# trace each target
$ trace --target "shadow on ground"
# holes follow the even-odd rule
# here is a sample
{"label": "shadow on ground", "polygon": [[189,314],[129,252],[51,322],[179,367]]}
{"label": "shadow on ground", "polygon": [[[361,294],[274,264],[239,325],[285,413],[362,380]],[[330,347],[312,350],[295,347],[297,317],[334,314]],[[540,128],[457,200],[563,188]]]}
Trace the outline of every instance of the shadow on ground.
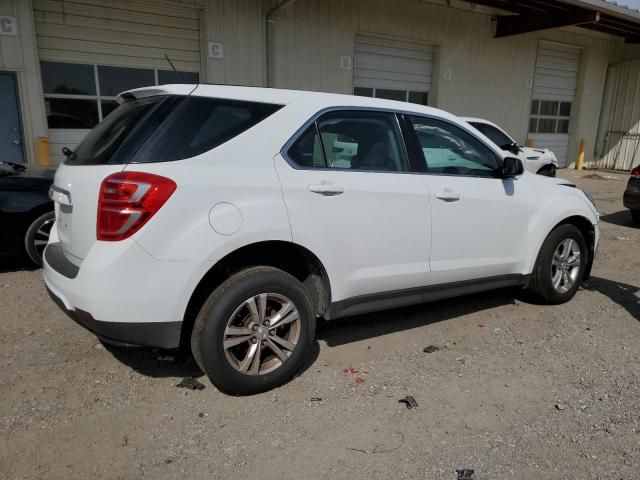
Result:
{"label": "shadow on ground", "polygon": [[636,225],[634,224],[629,210],[626,209],[621,211],[601,216],[600,220],[604,222],[620,226],[628,227],[632,228],[636,228]]}
{"label": "shadow on ground", "polygon": [[[205,375],[197,364],[189,351],[181,350],[165,350],[140,347],[123,347],[110,345],[105,343],[105,348],[119,361],[128,366],[139,374],[154,378],[164,378],[201,377]],[[308,357],[300,372],[302,373],[312,366],[319,354],[319,344],[316,340],[312,347],[312,353]]]}
{"label": "shadow on ground", "polygon": [[34,271],[39,269],[40,267],[35,266],[32,262],[18,255],[0,255],[0,273],[8,273],[20,271]]}
{"label": "shadow on ground", "polygon": [[339,319],[328,322],[319,322],[317,336],[331,347],[337,346],[412,329],[443,321],[451,320],[464,315],[515,303],[515,298],[522,299],[523,295],[521,289],[504,289],[493,291],[392,310],[354,317]]}
{"label": "shadow on ground", "polygon": [[614,302],[626,309],[636,320],[640,321],[640,287],[598,277],[592,277],[582,286],[586,290],[598,292],[606,296]]}

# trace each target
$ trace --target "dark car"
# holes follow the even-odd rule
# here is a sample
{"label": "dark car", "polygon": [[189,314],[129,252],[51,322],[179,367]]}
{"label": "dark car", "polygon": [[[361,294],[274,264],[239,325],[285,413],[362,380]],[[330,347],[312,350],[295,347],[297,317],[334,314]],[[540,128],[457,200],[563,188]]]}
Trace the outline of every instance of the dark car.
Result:
{"label": "dark car", "polygon": [[630,178],[629,178],[626,190],[623,196],[623,203],[626,208],[630,209],[632,218],[635,224],[640,225],[640,165],[632,169]]}
{"label": "dark car", "polygon": [[53,180],[55,169],[49,167],[29,166],[7,162],[0,162],[0,254],[10,254],[25,255],[37,265],[42,265],[42,254],[47,243],[51,228],[55,220],[54,215],[54,205],[48,196],[48,192]]}

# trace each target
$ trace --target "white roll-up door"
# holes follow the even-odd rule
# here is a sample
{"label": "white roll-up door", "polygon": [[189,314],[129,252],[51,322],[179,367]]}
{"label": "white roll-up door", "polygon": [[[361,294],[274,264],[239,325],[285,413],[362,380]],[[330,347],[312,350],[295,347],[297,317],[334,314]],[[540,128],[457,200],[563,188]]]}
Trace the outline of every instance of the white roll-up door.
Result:
{"label": "white roll-up door", "polygon": [[433,47],[421,43],[364,35],[356,35],[354,49],[354,94],[427,104],[428,96],[432,82],[433,56]]}
{"label": "white roll-up door", "polygon": [[[92,127],[104,118],[115,106],[115,95],[123,90],[162,83],[191,83],[197,81],[200,70],[200,8],[178,3],[174,5],[167,1],[133,0],[34,0],[34,17],[39,58],[41,63],[52,158],[57,162],[62,160],[61,147],[66,146],[73,149]],[[174,74],[169,59],[180,73]]]}
{"label": "white roll-up door", "polygon": [[581,50],[575,47],[548,43],[541,43],[538,49],[533,89],[533,93],[529,127],[529,139],[533,141],[534,146],[541,148],[548,148],[556,154],[560,167],[568,166],[569,126],[576,94],[578,75],[580,64]]}

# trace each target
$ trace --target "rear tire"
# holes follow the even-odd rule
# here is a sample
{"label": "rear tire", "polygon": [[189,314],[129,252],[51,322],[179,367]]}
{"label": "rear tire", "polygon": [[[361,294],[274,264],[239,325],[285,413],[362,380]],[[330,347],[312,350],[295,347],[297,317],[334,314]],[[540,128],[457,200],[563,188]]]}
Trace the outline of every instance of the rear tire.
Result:
{"label": "rear tire", "polygon": [[636,225],[640,225],[640,210],[630,210],[632,219],[633,221]]}
{"label": "rear tire", "polygon": [[548,304],[560,304],[569,301],[575,294],[583,277],[587,261],[588,250],[584,237],[578,228],[573,225],[565,224],[554,229],[547,237],[543,243],[538,255],[530,280],[528,288],[529,292],[538,300]]}
{"label": "rear tire", "polygon": [[33,221],[26,232],[24,241],[26,254],[32,262],[38,266],[42,267],[42,256],[45,248],[48,241],[51,229],[55,220],[55,216],[54,212],[47,212]]}
{"label": "rear tire", "polygon": [[237,395],[249,395],[266,391],[285,383],[300,371],[312,350],[316,324],[312,302],[302,283],[284,271],[269,267],[251,267],[233,275],[213,291],[202,307],[196,319],[191,339],[192,352],[197,363],[214,385],[224,392]]}

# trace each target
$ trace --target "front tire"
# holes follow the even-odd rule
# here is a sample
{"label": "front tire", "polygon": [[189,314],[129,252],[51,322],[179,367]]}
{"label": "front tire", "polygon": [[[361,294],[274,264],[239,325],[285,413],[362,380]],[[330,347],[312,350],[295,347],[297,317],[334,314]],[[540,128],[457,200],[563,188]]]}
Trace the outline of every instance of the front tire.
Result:
{"label": "front tire", "polygon": [[24,241],[26,254],[32,262],[38,266],[42,267],[42,256],[49,239],[51,229],[55,221],[55,216],[54,212],[47,212],[33,221],[26,232]]}
{"label": "front tire", "polygon": [[284,271],[269,267],[251,267],[233,275],[214,290],[202,307],[195,322],[191,340],[192,352],[197,363],[214,385],[224,392],[239,395],[249,395],[266,391],[285,383],[300,371],[311,352],[315,336],[315,317],[311,300],[302,283]]}
{"label": "front tire", "polygon": [[528,289],[537,299],[549,304],[560,304],[569,301],[575,294],[583,277],[586,266],[588,251],[585,239],[579,229],[573,225],[565,224],[554,229],[546,238],[539,252],[531,277]]}

